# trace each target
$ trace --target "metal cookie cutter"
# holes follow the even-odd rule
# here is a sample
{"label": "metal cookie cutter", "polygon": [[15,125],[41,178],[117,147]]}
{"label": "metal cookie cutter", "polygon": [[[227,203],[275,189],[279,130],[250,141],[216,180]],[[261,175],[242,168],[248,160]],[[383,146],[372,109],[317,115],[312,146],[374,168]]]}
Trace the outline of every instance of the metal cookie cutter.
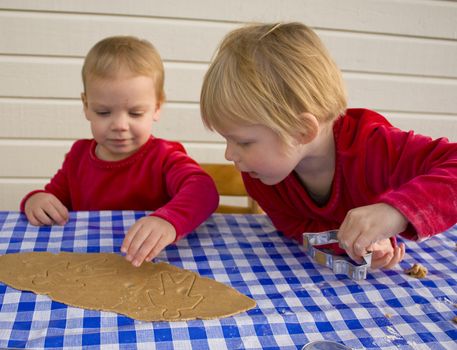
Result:
{"label": "metal cookie cutter", "polygon": [[354,261],[345,255],[341,256],[336,255],[332,255],[332,251],[328,249],[316,247],[315,246],[338,242],[337,236],[338,230],[331,230],[318,233],[303,233],[303,245],[307,251],[308,254],[318,263],[332,269],[337,274],[345,274],[355,281],[366,279],[368,267],[371,266],[372,253],[369,253],[363,257],[364,263],[360,264]]}

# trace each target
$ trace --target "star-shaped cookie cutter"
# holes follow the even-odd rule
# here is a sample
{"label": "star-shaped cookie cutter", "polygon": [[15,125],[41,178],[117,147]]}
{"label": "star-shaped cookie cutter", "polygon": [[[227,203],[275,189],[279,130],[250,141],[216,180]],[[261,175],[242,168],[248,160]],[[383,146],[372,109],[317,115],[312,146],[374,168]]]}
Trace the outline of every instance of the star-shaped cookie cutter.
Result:
{"label": "star-shaped cookie cutter", "polygon": [[303,233],[303,244],[309,256],[313,258],[316,262],[333,270],[335,274],[344,274],[357,281],[366,279],[368,269],[371,265],[372,254],[369,253],[363,257],[364,263],[359,264],[351,259],[346,255],[338,256],[340,255],[333,255],[330,250],[324,248],[320,249],[317,246],[338,242],[337,234],[339,230],[332,230],[316,233]]}

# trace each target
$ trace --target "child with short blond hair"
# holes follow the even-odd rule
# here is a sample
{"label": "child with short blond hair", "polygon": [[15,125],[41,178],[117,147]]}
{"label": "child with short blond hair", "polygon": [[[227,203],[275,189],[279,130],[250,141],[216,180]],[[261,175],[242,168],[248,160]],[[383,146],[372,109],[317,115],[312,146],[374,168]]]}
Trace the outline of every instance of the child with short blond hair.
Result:
{"label": "child with short blond hair", "polygon": [[164,89],[164,68],[159,53],[148,41],[129,36],[116,36],[101,40],[89,52],[85,59],[82,71],[84,91],[81,95],[86,119],[90,122],[93,138],[75,141],[61,168],[44,189],[31,192],[21,201],[21,209],[33,225],[65,224],[68,219],[68,210],[151,210],[151,214],[140,219],[129,229],[120,249],[133,264],[138,267],[143,261],[152,259],[167,245],[183,237],[205,220],[214,212],[218,204],[218,195],[213,180],[186,153],[181,144],[153,137],[151,133],[153,123],[159,120],[161,108],[165,98]]}
{"label": "child with short blond hair", "polygon": [[410,239],[424,239],[443,231],[457,223],[457,144],[450,143],[444,138],[436,140],[394,128],[385,118],[373,111],[365,109],[347,109],[346,95],[341,73],[317,35],[308,27],[300,23],[254,24],[234,30],[225,37],[204,79],[201,95],[202,120],[208,128],[221,134],[227,141],[225,156],[241,171],[248,192],[271,218],[277,229],[289,237],[302,241],[302,233],[338,229],[339,244],[351,258],[358,261],[369,251],[373,252],[372,268],[391,268],[401,261],[405,253],[405,246],[396,244],[395,236],[399,234]]}

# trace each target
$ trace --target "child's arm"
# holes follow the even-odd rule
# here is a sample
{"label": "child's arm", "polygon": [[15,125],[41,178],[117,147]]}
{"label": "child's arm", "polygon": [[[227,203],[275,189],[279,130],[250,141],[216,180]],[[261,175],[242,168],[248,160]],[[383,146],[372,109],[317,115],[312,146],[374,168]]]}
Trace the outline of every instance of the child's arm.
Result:
{"label": "child's arm", "polygon": [[[364,142],[364,151],[359,152],[358,156],[367,171],[365,180],[369,191],[378,192],[378,196],[370,200],[373,204],[352,209],[347,214],[340,228],[339,239],[352,258],[358,258],[370,249],[371,244],[399,234],[410,239],[424,239],[441,232],[457,222],[457,203],[454,199],[457,195],[457,145],[448,142],[444,139],[432,140],[428,137],[407,132],[386,126],[381,126]],[[393,247],[393,259],[401,257],[404,246]],[[395,265],[394,261],[383,266],[388,267]]]}
{"label": "child's arm", "polygon": [[[366,168],[370,169],[371,179],[367,177],[366,182],[379,194],[371,203],[384,203],[394,208],[406,218],[407,225],[401,235],[409,239],[416,240],[426,239],[447,229],[457,222],[457,157],[457,144],[448,142],[444,139],[431,140],[431,138],[392,128],[383,127],[366,142]],[[389,220],[389,216],[382,219]],[[373,182],[377,175],[378,180]]]}
{"label": "child's arm", "polygon": [[175,227],[177,241],[189,233],[207,219],[217,208],[219,201],[219,196],[213,180],[202,168],[183,151],[178,152],[172,152],[164,164],[162,170],[165,177],[166,187],[171,199],[170,201],[160,208],[154,211],[151,215],[161,218],[169,222]]}
{"label": "child's arm", "polygon": [[169,154],[163,165],[162,171],[166,180],[167,191],[172,198],[169,202],[155,211],[148,217],[143,218],[130,228],[120,250],[138,267],[145,260],[151,260],[159,254],[161,250],[171,243],[176,241],[183,237],[198,226],[214,212],[218,205],[219,197],[213,180],[186,154],[181,146],[177,144],[176,149]]}

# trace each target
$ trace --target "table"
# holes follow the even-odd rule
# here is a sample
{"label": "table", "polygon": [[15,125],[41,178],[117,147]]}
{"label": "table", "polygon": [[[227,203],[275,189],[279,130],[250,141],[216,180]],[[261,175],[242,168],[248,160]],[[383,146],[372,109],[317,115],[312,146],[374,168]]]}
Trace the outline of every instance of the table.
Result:
{"label": "table", "polygon": [[[114,313],[80,309],[51,301],[48,297],[19,291],[0,283],[0,348],[113,349],[299,349],[309,341],[326,339],[340,342],[354,349],[457,349],[457,326],[452,320],[457,314],[457,262],[456,240],[457,226],[442,234],[420,243],[408,242],[405,260],[396,269],[385,271],[377,270],[369,273],[367,280],[356,282],[315,263],[305,254],[305,249],[276,231],[268,218],[263,215],[229,215],[215,214],[186,238],[162,252],[157,259],[198,273],[226,284],[255,299],[258,305],[250,311],[231,317],[218,320],[199,320],[183,322],[140,322]],[[0,254],[31,251],[110,252],[119,253],[123,237],[129,226],[146,213],[129,211],[102,211],[98,212],[72,212],[68,223],[63,227],[33,227],[19,212],[0,212]],[[423,279],[414,279],[402,271],[417,262],[428,268],[428,275]]]}

